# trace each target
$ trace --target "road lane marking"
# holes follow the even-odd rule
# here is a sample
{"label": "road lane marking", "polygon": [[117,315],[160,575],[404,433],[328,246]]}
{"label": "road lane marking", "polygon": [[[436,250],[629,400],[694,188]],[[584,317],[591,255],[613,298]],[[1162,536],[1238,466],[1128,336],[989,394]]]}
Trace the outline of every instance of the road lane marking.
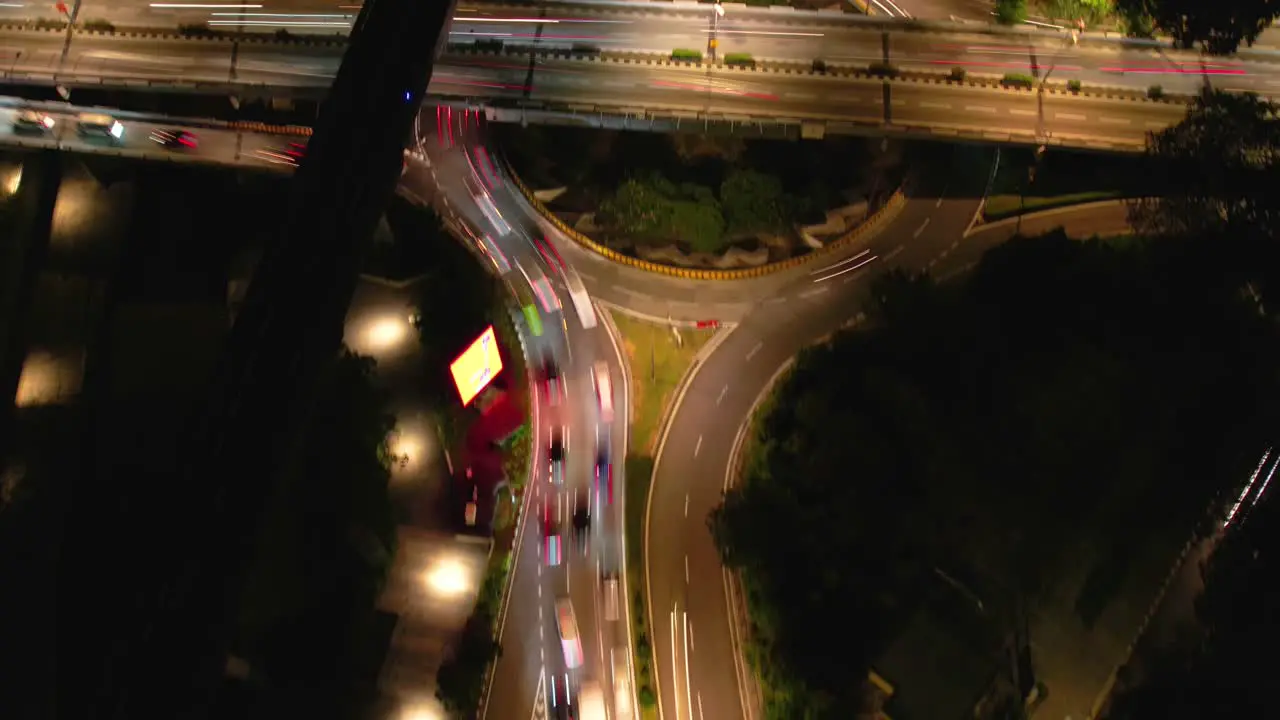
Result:
{"label": "road lane marking", "polygon": [[699,720],[703,720],[703,705],[701,696],[699,691],[697,695],[697,699],[698,713]]}
{"label": "road lane marking", "polygon": [[758,351],[762,348],[763,342],[759,341],[746,355],[746,360],[750,361]]}
{"label": "road lane marking", "polygon": [[903,106],[907,105],[907,101],[900,99],[891,99],[891,106]]}
{"label": "road lane marking", "polygon": [[722,402],[727,392],[727,384],[721,388],[722,389],[717,397],[716,402],[717,407]]}
{"label": "road lane marking", "polygon": [[[673,602],[673,609],[670,614],[670,636],[672,660],[672,675],[673,685],[675,684],[678,665],[677,644],[677,624],[676,617],[678,605]],[[673,698],[675,702],[675,716],[680,718],[679,693],[678,688],[673,687]]]}
{"label": "road lane marking", "polygon": [[[828,291],[830,287],[822,286],[799,293],[799,298],[806,299],[815,297]],[[843,273],[841,272],[834,275],[816,280],[813,282],[819,282]]]}
{"label": "road lane marking", "polygon": [[885,257],[886,262],[890,260],[904,250],[904,245],[899,245],[889,252]]}
{"label": "road lane marking", "polygon": [[1054,112],[1054,119],[1058,120],[1077,121],[1083,121],[1086,119],[1084,115],[1071,113],[1064,113]]}
{"label": "road lane marking", "polygon": [[694,457],[697,457],[699,455],[701,446],[702,444],[703,436],[699,435],[698,439],[695,446],[694,453]]}
{"label": "road lane marking", "polygon": [[931,218],[926,218],[919,227],[915,230],[913,234],[913,238],[918,238],[925,229],[926,229],[930,222]]}
{"label": "road lane marking", "polygon": [[689,503],[690,502],[688,493],[686,493],[685,501],[684,506],[684,515],[686,518],[688,517]]}
{"label": "road lane marking", "polygon": [[1099,120],[1103,123],[1126,125],[1130,123],[1130,119],[1120,118],[1100,117]]}
{"label": "road lane marking", "polygon": [[[875,255],[871,255],[860,263],[816,279],[812,282],[819,283],[860,269],[879,258]],[[819,292],[823,292],[822,288],[815,291],[810,291],[799,294],[802,298],[811,295],[815,295]]]}
{"label": "road lane marking", "polygon": [[686,584],[689,584],[689,566],[687,554],[684,557],[684,568]]}
{"label": "road lane marking", "polygon": [[951,104],[922,101],[918,104],[923,108],[942,109],[951,109]]}
{"label": "road lane marking", "polygon": [[1028,116],[1035,116],[1038,112],[1031,110],[1019,109],[1015,108],[1011,108],[1008,112],[1013,115]]}
{"label": "road lane marking", "polygon": [[978,112],[995,113],[997,108],[989,106],[966,106],[965,109],[967,111],[974,112]]}

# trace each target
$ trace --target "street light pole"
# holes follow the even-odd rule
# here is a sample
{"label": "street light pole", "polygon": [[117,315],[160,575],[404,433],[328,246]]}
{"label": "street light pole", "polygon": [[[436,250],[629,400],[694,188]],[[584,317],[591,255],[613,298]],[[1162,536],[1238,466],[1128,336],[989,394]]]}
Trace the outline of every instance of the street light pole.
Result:
{"label": "street light pole", "polygon": [[708,55],[713,64],[717,60],[718,40],[718,22],[720,17],[724,16],[725,9],[719,0],[713,5],[713,9],[711,31],[708,44]]}

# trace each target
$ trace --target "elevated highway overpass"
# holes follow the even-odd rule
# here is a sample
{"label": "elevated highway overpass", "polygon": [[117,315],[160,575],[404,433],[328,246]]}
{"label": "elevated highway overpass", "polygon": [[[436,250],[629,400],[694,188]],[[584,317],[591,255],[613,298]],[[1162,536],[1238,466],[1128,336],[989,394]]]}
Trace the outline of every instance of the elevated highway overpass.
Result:
{"label": "elevated highway overpass", "polygon": [[[969,74],[966,82],[940,82],[944,76],[903,71],[896,78],[870,77],[864,68],[829,64],[821,74],[802,64],[765,64],[753,69],[673,63],[661,57],[636,54],[532,54],[486,53],[455,45],[441,60],[428,89],[429,100],[482,108],[493,122],[545,123],[660,131],[693,129],[786,137],[856,134],[957,138],[986,142],[1047,144],[1105,150],[1139,150],[1146,132],[1175,123],[1183,113],[1179,102],[1148,102],[1135,91],[1111,90],[1071,95],[1050,75],[1046,93],[997,88],[1000,75]],[[62,58],[62,35],[25,32],[0,36],[0,59],[9,63],[2,73],[11,84],[163,91],[253,97],[323,98],[340,59],[341,45],[181,39],[161,40],[93,35],[79,35]]]}

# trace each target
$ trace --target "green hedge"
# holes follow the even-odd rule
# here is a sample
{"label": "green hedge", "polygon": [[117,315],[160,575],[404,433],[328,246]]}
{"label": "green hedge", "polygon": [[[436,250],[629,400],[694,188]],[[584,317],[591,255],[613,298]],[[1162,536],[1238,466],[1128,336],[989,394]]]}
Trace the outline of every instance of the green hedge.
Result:
{"label": "green hedge", "polygon": [[734,65],[754,67],[756,63],[751,54],[747,53],[730,53],[725,55],[724,59],[725,65]]}
{"label": "green hedge", "polygon": [[673,50],[670,57],[673,60],[701,62],[703,55],[700,51],[689,49],[678,48]]}
{"label": "green hedge", "polygon": [[1008,87],[1024,88],[1029,89],[1035,86],[1036,80],[1033,76],[1017,73],[1006,73],[1002,80],[1002,84]]}

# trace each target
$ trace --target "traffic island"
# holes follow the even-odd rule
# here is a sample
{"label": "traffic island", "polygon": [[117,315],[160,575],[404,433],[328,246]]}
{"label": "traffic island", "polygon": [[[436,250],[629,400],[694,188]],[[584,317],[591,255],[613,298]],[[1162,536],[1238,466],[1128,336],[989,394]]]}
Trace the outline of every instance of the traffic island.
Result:
{"label": "traffic island", "polygon": [[631,594],[631,616],[637,696],[645,720],[657,718],[652,649],[644,588],[645,518],[656,450],[670,411],[681,387],[686,383],[702,352],[715,336],[718,328],[677,327],[639,319],[618,310],[607,312],[607,321],[611,322],[621,343],[630,380],[630,446],[625,462],[626,534],[628,587]]}
{"label": "traffic island", "polygon": [[[509,160],[511,173],[532,206],[578,244],[611,260],[653,272],[697,279],[735,279],[761,276],[805,262],[846,243],[880,217],[882,208],[894,205],[904,169],[902,144],[847,138],[829,139],[802,144],[693,134],[666,136],[575,128],[498,126],[493,129]],[[590,148],[568,157],[558,148]],[[625,178],[616,172],[616,166],[629,169]]]}

